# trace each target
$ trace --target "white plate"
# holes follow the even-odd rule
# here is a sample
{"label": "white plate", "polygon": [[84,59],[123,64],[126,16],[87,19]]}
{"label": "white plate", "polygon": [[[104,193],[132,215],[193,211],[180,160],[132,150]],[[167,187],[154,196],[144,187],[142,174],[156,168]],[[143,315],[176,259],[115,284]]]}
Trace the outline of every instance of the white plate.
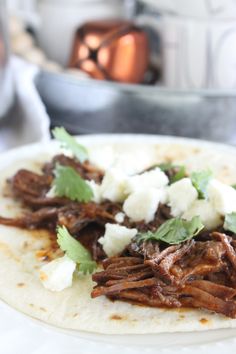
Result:
{"label": "white plate", "polygon": [[[49,354],[53,353],[60,354],[64,353],[67,354],[79,353],[88,354],[93,353],[100,354],[123,353],[121,354],[175,353],[179,353],[183,352],[193,354],[214,352],[214,354],[229,353],[233,353],[236,348],[236,329],[228,329],[214,330],[202,332],[180,333],[152,335],[102,335],[77,331],[68,331],[55,328],[21,314],[4,303],[0,301],[0,353],[7,354],[15,354],[19,353],[30,354]],[[79,138],[81,142],[88,145],[112,142],[117,143],[127,142],[144,143],[168,143],[173,142],[187,145],[194,145],[213,149],[225,154],[236,154],[236,148],[230,146],[199,141],[190,139],[166,137],[138,135],[102,135],[98,136],[84,136]],[[45,149],[51,150],[46,142],[45,144],[36,144],[9,151],[7,153],[0,155],[0,169],[23,158],[29,158],[35,156],[35,153]]]}

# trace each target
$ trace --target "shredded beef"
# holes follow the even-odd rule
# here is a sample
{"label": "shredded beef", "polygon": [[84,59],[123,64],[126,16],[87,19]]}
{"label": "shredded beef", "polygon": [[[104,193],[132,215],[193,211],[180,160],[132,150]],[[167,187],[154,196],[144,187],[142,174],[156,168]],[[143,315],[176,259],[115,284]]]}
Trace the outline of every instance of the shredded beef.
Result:
{"label": "shredded beef", "polygon": [[[64,225],[74,237],[80,237],[82,242],[90,251],[95,260],[99,260],[105,258],[104,252],[98,240],[104,233],[106,223],[116,223],[115,219],[115,215],[122,210],[122,204],[108,201],[98,204],[92,202],[86,203],[73,202],[67,198],[53,197],[48,197],[46,193],[50,190],[53,177],[53,170],[57,162],[58,163],[73,167],[85,178],[94,178],[99,184],[102,177],[102,172],[87,162],[81,163],[64,155],[59,155],[54,158],[52,162],[44,165],[42,170],[44,174],[39,174],[26,170],[19,170],[8,183],[11,189],[12,196],[22,202],[24,206],[28,206],[29,210],[19,217],[13,218],[0,217],[0,224],[30,229],[38,229],[43,228],[55,232],[57,225]],[[136,223],[132,222],[126,217],[123,223],[124,226],[137,228],[139,230],[151,230],[162,223],[167,219],[162,215],[168,213],[168,207],[161,205],[158,210],[152,223],[147,226],[144,222]],[[90,242],[85,242],[87,238]],[[81,236],[86,234],[87,237]]]}
{"label": "shredded beef", "polygon": [[[236,318],[236,292],[235,285],[231,280],[234,273],[234,262],[236,255],[235,249],[231,242],[231,238],[225,235],[218,233],[209,233],[208,238],[210,240],[204,242],[197,239],[185,242],[179,245],[173,246],[164,246],[160,244],[153,246],[152,244],[140,245],[135,257],[123,256],[113,258],[103,261],[104,271],[93,274],[93,279],[97,284],[92,293],[92,297],[105,295],[110,298],[124,300],[156,307],[169,307],[173,308],[182,307],[195,307],[217,312],[229,317]],[[130,265],[130,258],[133,258],[140,268]],[[134,242],[129,247],[131,256],[134,248]],[[151,252],[147,252],[148,247],[151,247]]]}
{"label": "shredded beef", "polygon": [[[98,240],[104,233],[106,223],[116,223],[115,215],[122,210],[122,204],[105,201],[101,204],[73,202],[67,198],[50,198],[46,195],[50,189],[54,177],[53,171],[57,163],[74,168],[84,179],[92,179],[100,184],[104,173],[86,161],[81,163],[74,159],[59,154],[51,162],[44,165],[40,174],[25,170],[19,170],[8,183],[13,197],[21,201],[28,210],[23,215],[13,219],[0,216],[0,224],[30,229],[38,229],[43,228],[55,232],[57,225],[65,225],[70,233],[84,245],[91,253],[94,260],[101,262],[103,270],[95,273],[92,277],[96,285],[93,290],[91,296],[96,297],[104,295],[113,300],[120,300],[148,306],[175,308],[182,307],[201,308],[223,314],[236,319],[236,241],[233,236],[226,235],[219,229],[211,233],[205,230],[191,240],[182,243],[178,245],[170,245],[152,240],[139,242],[135,237],[122,253],[115,257],[107,258]],[[147,224],[143,222],[133,222],[126,216],[122,225],[131,228],[137,228],[139,232],[154,231],[162,224],[171,217],[169,207],[160,204],[153,221]]]}
{"label": "shredded beef", "polygon": [[95,182],[100,183],[102,179],[103,175],[103,171],[99,169],[93,165],[88,161],[86,161],[82,163],[77,160],[74,159],[64,155],[57,155],[53,158],[52,162],[50,162],[44,165],[42,171],[43,169],[44,174],[48,176],[53,176],[53,171],[55,168],[56,164],[59,164],[64,166],[68,166],[73,168],[80,174],[82,178],[97,181]]}

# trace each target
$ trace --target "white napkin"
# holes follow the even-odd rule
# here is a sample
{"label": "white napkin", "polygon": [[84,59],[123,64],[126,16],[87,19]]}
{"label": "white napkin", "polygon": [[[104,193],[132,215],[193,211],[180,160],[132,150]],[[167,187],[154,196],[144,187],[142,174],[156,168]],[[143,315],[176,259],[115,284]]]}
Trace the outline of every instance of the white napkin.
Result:
{"label": "white napkin", "polygon": [[39,69],[35,66],[28,63],[16,57],[13,57],[10,64],[13,75],[15,91],[16,93],[16,99],[14,104],[7,116],[0,124],[0,151],[26,144],[46,141],[50,139],[49,126],[50,122],[49,117],[34,84],[34,79],[37,74]]}

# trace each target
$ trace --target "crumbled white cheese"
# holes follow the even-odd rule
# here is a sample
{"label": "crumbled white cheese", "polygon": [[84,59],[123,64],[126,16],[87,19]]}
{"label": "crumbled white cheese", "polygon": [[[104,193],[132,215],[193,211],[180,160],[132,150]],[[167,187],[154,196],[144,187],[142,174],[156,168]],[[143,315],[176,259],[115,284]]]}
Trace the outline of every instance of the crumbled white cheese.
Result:
{"label": "crumbled white cheese", "polygon": [[118,169],[123,171],[126,175],[133,175],[141,172],[150,166],[154,165],[156,162],[156,147],[152,144],[146,144],[140,142],[136,144],[130,145],[128,135],[126,143],[120,145],[116,144],[114,147],[115,158],[112,166]]}
{"label": "crumbled white cheese", "polygon": [[221,214],[223,215],[236,211],[236,190],[232,187],[221,182],[215,179],[212,179],[209,183],[207,190],[209,200],[214,208]]}
{"label": "crumbled white cheese", "polygon": [[125,198],[126,197],[125,188],[126,177],[120,170],[114,169],[109,169],[105,174],[102,181],[101,188],[101,194],[103,199],[105,199],[109,200],[113,202],[122,202]]}
{"label": "crumbled white cheese", "polygon": [[175,217],[180,216],[185,212],[198,197],[198,194],[196,190],[193,186],[190,178],[184,178],[172,184],[168,189],[168,195],[169,203],[168,203],[171,209],[171,215]]}
{"label": "crumbled white cheese", "polygon": [[158,189],[158,191],[160,194],[160,202],[163,204],[167,204],[169,200],[168,189],[168,187],[165,187],[161,189]]}
{"label": "crumbled white cheese", "polygon": [[72,284],[73,273],[74,273],[76,267],[76,263],[67,256],[64,256],[56,259],[46,264],[40,269],[39,274],[40,279],[44,287],[49,290],[54,291],[60,291],[71,286]]}
{"label": "crumbled white cheese", "polygon": [[104,146],[100,145],[102,146],[96,146],[96,148],[89,148],[88,150],[89,156],[89,160],[95,165],[102,169],[106,170],[112,166],[114,162],[114,148],[111,146],[107,146],[109,145]]}
{"label": "crumbled white cheese", "polygon": [[137,191],[142,190],[149,188],[155,188],[159,189],[166,186],[169,182],[168,178],[164,172],[159,169],[161,168],[156,168],[150,171],[144,172],[144,173],[127,178],[125,185],[125,191],[129,194],[133,193]]}
{"label": "crumbled white cheese", "polygon": [[193,203],[190,207],[182,216],[183,219],[190,220],[195,216],[199,216],[201,221],[204,225],[206,229],[210,230],[214,229],[220,225],[222,224],[222,222],[220,214],[215,210],[210,202],[206,200],[197,200],[193,202]]}
{"label": "crumbled white cheese", "polygon": [[55,186],[52,186],[46,194],[45,196],[48,198],[55,198],[56,196],[56,192],[55,194],[56,189]]}
{"label": "crumbled white cheese", "polygon": [[94,201],[96,203],[101,203],[102,198],[101,191],[101,186],[97,184],[94,180],[87,180],[86,182],[91,188],[93,192],[93,196],[92,201]]}
{"label": "crumbled white cheese", "polygon": [[132,220],[136,222],[140,221],[144,221],[147,223],[153,220],[156,211],[161,198],[161,192],[157,189],[151,188],[146,190],[136,192],[131,194],[125,201],[123,205],[123,209],[126,215]]}
{"label": "crumbled white cheese", "polygon": [[120,225],[107,223],[105,226],[105,232],[104,236],[99,239],[98,242],[102,245],[105,252],[107,256],[111,257],[117,255],[122,252],[125,248],[130,242],[133,237],[138,233],[137,229],[130,229]]}
{"label": "crumbled white cheese", "polygon": [[119,223],[123,223],[125,218],[125,214],[121,212],[119,212],[114,216],[116,217],[114,217],[116,222]]}

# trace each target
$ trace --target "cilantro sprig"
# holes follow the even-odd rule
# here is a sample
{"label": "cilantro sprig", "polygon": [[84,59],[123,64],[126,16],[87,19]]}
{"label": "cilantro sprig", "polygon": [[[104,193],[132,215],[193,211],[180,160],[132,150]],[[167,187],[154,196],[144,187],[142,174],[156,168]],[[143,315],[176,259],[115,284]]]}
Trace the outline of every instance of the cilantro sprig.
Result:
{"label": "cilantro sprig", "polygon": [[83,162],[88,159],[88,153],[86,148],[82,145],[77,142],[75,138],[68,133],[63,127],[57,127],[52,130],[52,133],[55,139],[61,142],[62,147],[67,149],[71,151],[76,158],[80,161]]}
{"label": "cilantro sprig", "polygon": [[145,233],[138,234],[137,239],[139,241],[144,241],[151,240],[162,241],[169,244],[179,244],[196,236],[204,227],[199,217],[200,216],[195,216],[189,221],[183,219],[177,218],[173,218],[168,220],[164,223],[154,232],[149,231]]}
{"label": "cilantro sprig", "polygon": [[233,212],[229,214],[226,214],[223,227],[226,230],[228,230],[234,233],[236,233],[236,212]]}
{"label": "cilantro sprig", "polygon": [[191,180],[193,185],[196,189],[197,190],[199,199],[205,199],[207,196],[207,188],[208,184],[212,178],[213,176],[213,175],[212,171],[208,170],[205,170],[201,171],[197,171],[192,173],[191,176]]}
{"label": "cilantro sprig", "polygon": [[70,234],[65,226],[62,226],[57,228],[57,240],[58,244],[68,257],[78,264],[78,270],[84,274],[88,273],[92,273],[96,268],[96,262],[92,260],[92,258],[89,252],[80,242],[70,235]]}
{"label": "cilantro sprig", "polygon": [[91,188],[72,167],[64,166],[57,164],[54,173],[55,177],[53,181],[53,188],[57,196],[62,197],[66,197],[74,201],[85,202],[89,202],[93,196],[93,192]]}

